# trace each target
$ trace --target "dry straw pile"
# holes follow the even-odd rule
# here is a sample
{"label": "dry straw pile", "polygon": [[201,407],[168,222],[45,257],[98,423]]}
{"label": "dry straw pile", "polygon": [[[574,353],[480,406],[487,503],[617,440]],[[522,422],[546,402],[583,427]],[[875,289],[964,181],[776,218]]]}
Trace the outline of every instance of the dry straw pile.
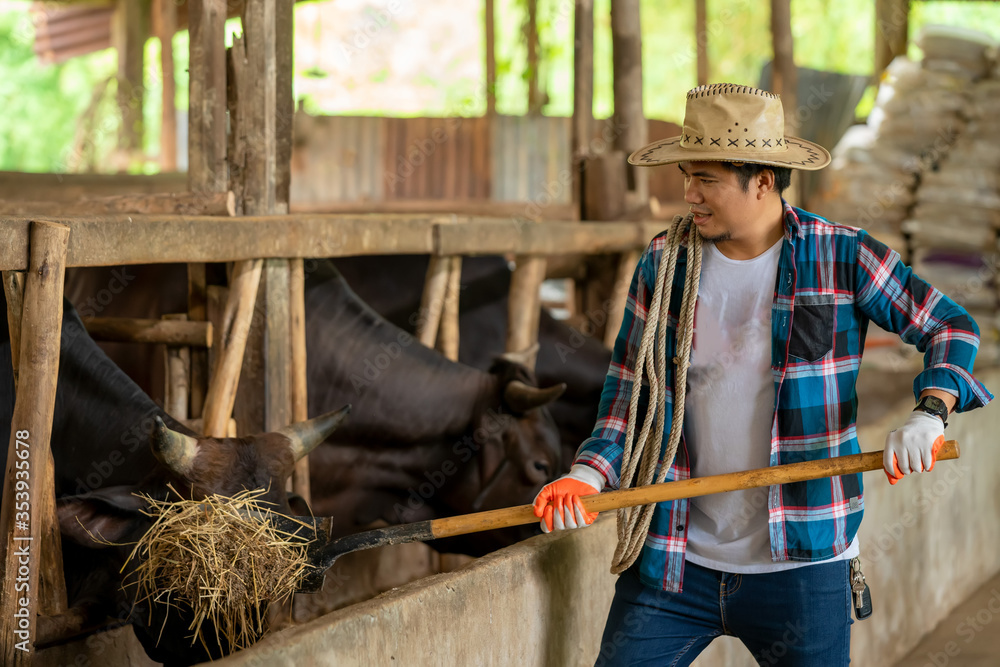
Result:
{"label": "dry straw pile", "polygon": [[[195,614],[190,626],[192,643],[217,644],[232,651],[250,646],[265,633],[268,603],[287,601],[308,566],[306,547],[311,538],[292,534],[279,527],[288,525],[289,519],[272,511],[269,505],[258,501],[264,490],[242,492],[232,497],[214,495],[202,500],[160,501],[146,497],[151,507],[146,513],[155,519],[154,525],[138,542],[128,559],[139,562],[133,574],[137,588],[136,603],[165,604],[174,609],[189,607]],[[215,638],[204,636],[214,628]]]}

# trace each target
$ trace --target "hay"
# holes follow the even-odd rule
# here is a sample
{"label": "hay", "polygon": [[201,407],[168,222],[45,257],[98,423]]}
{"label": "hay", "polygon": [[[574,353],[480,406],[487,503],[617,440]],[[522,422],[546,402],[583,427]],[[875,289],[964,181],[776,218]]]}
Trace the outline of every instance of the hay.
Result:
{"label": "hay", "polygon": [[[156,521],[135,546],[127,561],[139,560],[133,575],[137,586],[136,607],[145,602],[168,605],[166,609],[190,607],[194,616],[189,627],[192,646],[199,640],[206,648],[213,641],[230,652],[252,645],[267,631],[267,604],[286,601],[295,590],[298,581],[308,567],[306,548],[311,539],[283,531],[267,518],[280,516],[287,524],[288,518],[273,512],[267,504],[258,501],[264,490],[242,492],[232,497],[213,495],[202,500],[161,501],[146,497],[150,507],[145,513]],[[214,629],[215,639],[204,636],[206,620]]]}

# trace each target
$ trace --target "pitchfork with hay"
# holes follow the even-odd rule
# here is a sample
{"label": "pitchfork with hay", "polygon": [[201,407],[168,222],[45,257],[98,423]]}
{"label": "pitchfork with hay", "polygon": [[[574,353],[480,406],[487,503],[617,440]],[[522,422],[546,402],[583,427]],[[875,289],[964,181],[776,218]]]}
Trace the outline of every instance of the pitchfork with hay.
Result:
{"label": "pitchfork with hay", "polygon": [[[250,646],[266,631],[264,613],[269,603],[285,601],[295,592],[313,593],[321,589],[327,571],[343,554],[387,545],[430,540],[538,522],[532,504],[375,529],[330,540],[329,524],[312,517],[290,517],[275,512],[258,500],[262,490],[229,497],[214,496],[200,501],[150,502],[156,522],[132,552],[143,560],[136,570],[137,602],[153,601],[171,606],[185,605],[194,613],[190,628],[192,641],[218,643],[229,651]],[[797,482],[882,469],[881,451],[612,491],[582,498],[585,511],[596,512],[745,489]],[[947,441],[939,452],[938,461],[959,458],[958,442]]]}

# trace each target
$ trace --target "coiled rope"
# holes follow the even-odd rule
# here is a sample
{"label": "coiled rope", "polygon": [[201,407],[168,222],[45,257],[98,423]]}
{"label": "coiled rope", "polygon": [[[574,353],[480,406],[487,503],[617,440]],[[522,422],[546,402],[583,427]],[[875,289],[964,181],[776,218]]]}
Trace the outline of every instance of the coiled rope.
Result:
{"label": "coiled rope", "polygon": [[[633,372],[632,394],[629,408],[620,480],[622,489],[663,482],[674,460],[682,431],[687,378],[694,325],[694,316],[701,271],[702,238],[692,225],[693,215],[676,216],[668,229],[657,275],[656,282]],[[680,244],[686,234],[688,238],[688,265],[678,324],[677,354],[672,360],[676,367],[672,425],[662,464],[657,474],[655,469],[660,456],[665,419],[666,380],[667,372],[665,353],[671,292]],[[651,522],[655,504],[617,509],[618,541],[611,570],[615,574],[621,573],[633,564],[640,554]],[[648,407],[638,439],[634,441],[635,424],[644,373],[649,379],[649,406],[656,406],[654,411]]]}

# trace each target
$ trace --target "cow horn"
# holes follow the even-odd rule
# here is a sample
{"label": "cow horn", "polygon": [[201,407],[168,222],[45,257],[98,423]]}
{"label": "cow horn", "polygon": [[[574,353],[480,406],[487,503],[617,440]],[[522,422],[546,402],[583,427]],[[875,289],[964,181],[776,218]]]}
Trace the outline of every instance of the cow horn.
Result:
{"label": "cow horn", "polygon": [[534,368],[535,363],[539,349],[539,343],[537,342],[529,347],[518,351],[505,352],[499,356],[500,359],[521,365],[530,368]]}
{"label": "cow horn", "polygon": [[156,415],[152,435],[152,447],[154,455],[162,464],[172,471],[180,475],[186,476],[190,473],[199,450],[199,441],[195,438],[172,430],[166,426],[160,417]]}
{"label": "cow horn", "polygon": [[504,390],[504,400],[514,411],[523,413],[531,409],[543,406],[556,400],[563,394],[567,387],[566,383],[562,383],[546,388],[535,387],[518,380],[513,380],[507,384]]}
{"label": "cow horn", "polygon": [[298,460],[305,456],[326,439],[341,423],[351,411],[351,405],[349,404],[338,410],[321,415],[312,419],[287,426],[276,432],[291,440],[291,448],[294,459]]}

